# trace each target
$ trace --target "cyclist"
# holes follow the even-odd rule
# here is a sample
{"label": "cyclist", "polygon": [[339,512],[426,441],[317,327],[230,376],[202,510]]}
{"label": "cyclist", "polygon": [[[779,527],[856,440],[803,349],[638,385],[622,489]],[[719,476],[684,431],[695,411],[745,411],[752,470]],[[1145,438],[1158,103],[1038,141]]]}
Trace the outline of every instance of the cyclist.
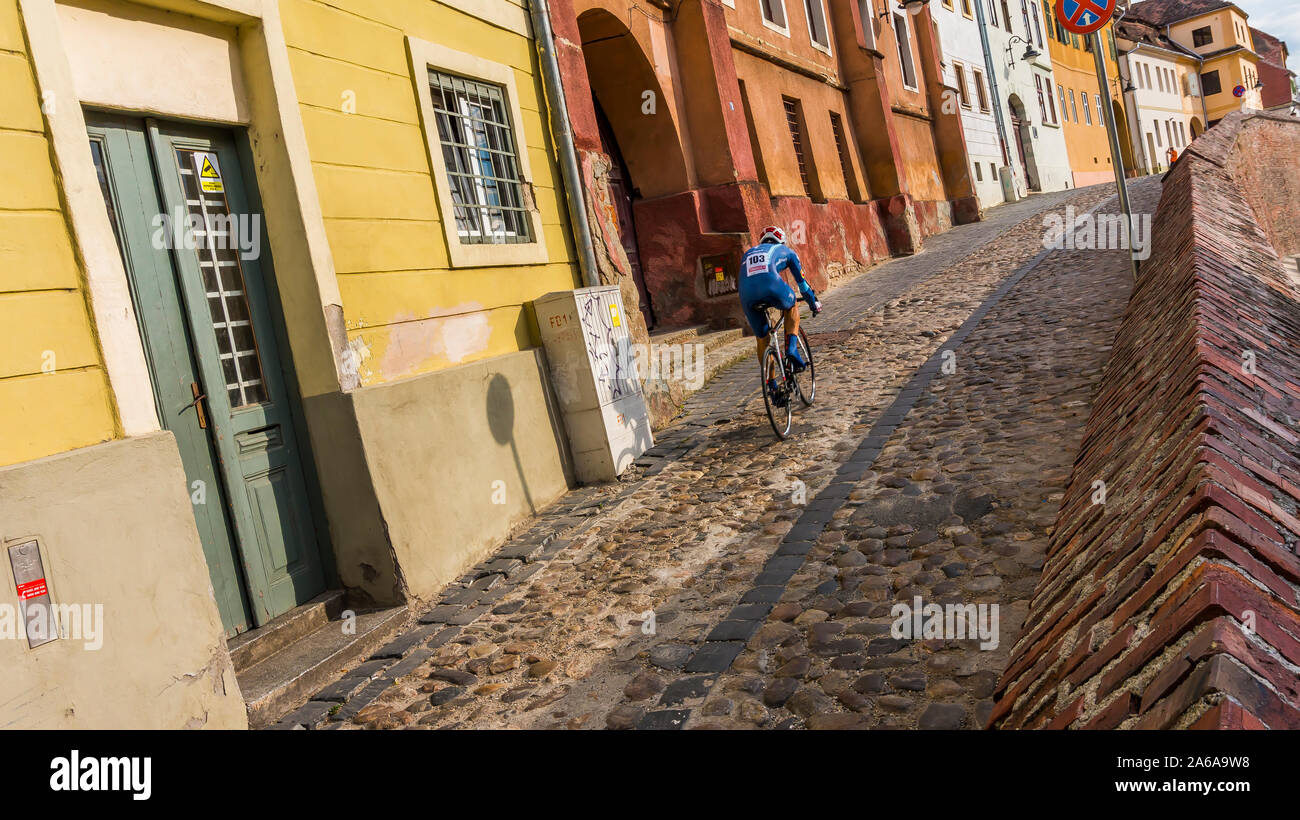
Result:
{"label": "cyclist", "polygon": [[[789,270],[795,278],[803,298],[815,316],[822,308],[815,292],[804,279],[798,254],[787,246],[784,230],[776,226],[763,228],[758,245],[746,252],[741,262],[738,289],[742,307],[748,321],[756,336],[758,354],[761,367],[768,338],[772,331],[767,320],[766,305],[783,310],[787,347],[786,355],[796,373],[806,369],[806,363],[798,349],[799,318],[795,293],[782,276],[782,271]],[[775,388],[775,380],[769,378],[769,388]]]}

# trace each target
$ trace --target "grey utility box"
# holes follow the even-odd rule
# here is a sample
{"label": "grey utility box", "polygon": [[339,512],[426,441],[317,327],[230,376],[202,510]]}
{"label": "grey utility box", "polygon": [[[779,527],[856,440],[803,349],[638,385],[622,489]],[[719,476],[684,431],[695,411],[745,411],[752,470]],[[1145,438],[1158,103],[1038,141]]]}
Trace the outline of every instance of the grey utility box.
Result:
{"label": "grey utility box", "polygon": [[553,384],[563,415],[574,461],[576,479],[585,483],[612,481],[654,444],[646,406],[635,368],[635,357],[618,286],[608,285],[547,294],[533,302]]}

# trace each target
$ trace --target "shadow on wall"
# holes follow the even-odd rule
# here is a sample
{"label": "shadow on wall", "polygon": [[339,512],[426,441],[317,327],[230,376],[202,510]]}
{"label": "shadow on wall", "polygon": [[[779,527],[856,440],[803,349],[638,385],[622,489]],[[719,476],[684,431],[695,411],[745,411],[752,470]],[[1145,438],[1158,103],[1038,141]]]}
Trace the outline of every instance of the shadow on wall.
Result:
{"label": "shadow on wall", "polygon": [[519,481],[524,493],[530,514],[537,512],[522,465],[514,435],[515,417],[515,405],[513,395],[508,381],[501,373],[492,375],[486,395],[486,405],[485,410],[492,435],[498,444],[510,446]]}

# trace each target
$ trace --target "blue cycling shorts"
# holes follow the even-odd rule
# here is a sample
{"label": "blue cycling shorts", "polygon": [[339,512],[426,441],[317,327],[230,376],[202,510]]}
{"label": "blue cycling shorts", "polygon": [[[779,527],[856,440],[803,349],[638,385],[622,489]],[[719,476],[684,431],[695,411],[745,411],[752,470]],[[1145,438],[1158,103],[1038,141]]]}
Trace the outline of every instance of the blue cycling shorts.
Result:
{"label": "blue cycling shorts", "polygon": [[741,304],[747,320],[757,337],[763,338],[769,335],[772,329],[769,324],[764,306],[773,307],[783,311],[793,308],[797,302],[797,297],[794,291],[779,275],[771,274],[743,277],[740,283],[739,292]]}

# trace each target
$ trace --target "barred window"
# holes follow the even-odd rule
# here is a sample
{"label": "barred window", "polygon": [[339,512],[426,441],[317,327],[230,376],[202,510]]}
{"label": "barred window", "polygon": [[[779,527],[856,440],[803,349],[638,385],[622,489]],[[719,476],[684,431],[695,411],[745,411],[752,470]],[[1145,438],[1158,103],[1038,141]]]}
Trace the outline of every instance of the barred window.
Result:
{"label": "barred window", "polygon": [[504,89],[500,86],[441,72],[430,70],[429,74],[435,118],[452,196],[457,234],[462,244],[516,244],[532,242],[532,223],[526,203],[515,138],[507,110]]}

